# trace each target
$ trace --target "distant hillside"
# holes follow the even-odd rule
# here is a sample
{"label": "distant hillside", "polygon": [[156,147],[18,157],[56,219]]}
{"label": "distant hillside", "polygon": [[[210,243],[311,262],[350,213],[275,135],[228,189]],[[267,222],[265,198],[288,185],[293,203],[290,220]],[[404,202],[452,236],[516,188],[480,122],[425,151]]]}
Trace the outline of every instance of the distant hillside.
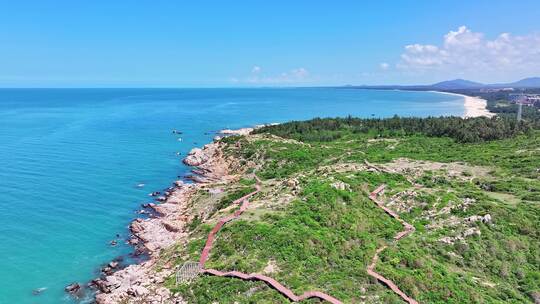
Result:
{"label": "distant hillside", "polygon": [[509,83],[487,84],[483,84],[481,83],[463,79],[457,79],[439,82],[431,85],[397,85],[355,86],[349,85],[345,87],[372,89],[392,89],[415,90],[456,90],[471,89],[494,88],[540,88],[540,77],[530,77],[515,82]]}
{"label": "distant hillside", "polygon": [[531,78],[526,78],[512,83],[506,84],[501,85],[501,86],[519,88],[540,88],[540,77],[529,77]]}
{"label": "distant hillside", "polygon": [[453,80],[445,81],[431,85],[431,87],[441,89],[456,89],[473,88],[477,88],[485,86],[484,84],[467,80],[461,79],[457,79]]}

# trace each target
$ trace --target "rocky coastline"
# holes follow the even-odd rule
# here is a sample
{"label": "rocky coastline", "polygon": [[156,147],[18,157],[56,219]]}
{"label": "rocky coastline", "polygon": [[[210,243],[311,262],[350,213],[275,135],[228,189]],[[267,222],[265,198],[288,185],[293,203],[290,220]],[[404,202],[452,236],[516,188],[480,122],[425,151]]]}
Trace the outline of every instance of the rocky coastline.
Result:
{"label": "rocky coastline", "polygon": [[[174,182],[164,193],[152,193],[156,202],[143,205],[140,214],[149,214],[148,218],[136,218],[130,223],[129,228],[131,235],[128,241],[134,248],[134,255],[149,255],[147,260],[121,268],[117,261],[112,261],[102,269],[102,276],[91,281],[88,285],[96,290],[95,302],[99,304],[128,303],[187,303],[177,294],[173,294],[163,286],[164,281],[178,270],[172,265],[157,265],[161,253],[169,247],[187,240],[188,236],[187,226],[197,215],[190,210],[190,200],[197,191],[204,189],[208,190],[213,183],[221,183],[233,180],[235,176],[230,173],[239,167],[236,160],[225,157],[222,151],[223,144],[219,140],[222,136],[217,136],[214,141],[199,148],[193,148],[183,161],[184,164],[193,167],[192,174],[185,178],[195,183],[190,183],[179,180]],[[224,130],[219,133],[225,136],[249,134],[254,128],[245,128],[237,130]],[[79,292],[81,288],[80,284],[74,283],[65,288],[67,292],[74,293]]]}

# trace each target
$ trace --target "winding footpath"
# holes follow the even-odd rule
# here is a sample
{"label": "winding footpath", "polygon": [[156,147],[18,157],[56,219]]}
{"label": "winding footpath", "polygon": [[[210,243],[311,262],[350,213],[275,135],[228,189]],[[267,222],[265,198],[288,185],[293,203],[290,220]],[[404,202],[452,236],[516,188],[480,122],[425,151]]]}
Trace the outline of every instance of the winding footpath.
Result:
{"label": "winding footpath", "polygon": [[[408,296],[392,281],[386,278],[375,271],[376,264],[379,258],[380,253],[388,247],[385,245],[376,250],[375,254],[370,265],[368,265],[367,272],[369,275],[384,283],[386,285],[395,293],[399,295],[402,299],[410,304],[418,304],[418,302],[412,298]],[[369,197],[376,205],[382,209],[388,214],[401,223],[405,228],[405,229],[394,236],[394,240],[397,241],[413,232],[415,229],[413,226],[401,219],[398,214],[386,207],[378,198],[379,193],[385,189],[386,185],[381,185],[372,192],[370,193]]]}
{"label": "winding footpath", "polygon": [[202,273],[223,277],[233,277],[245,280],[256,280],[264,282],[294,302],[298,302],[310,298],[317,298],[328,301],[333,304],[342,304],[342,302],[331,296],[318,291],[308,291],[299,296],[295,295],[292,291],[274,279],[264,275],[255,273],[248,274],[236,271],[224,272],[218,270],[205,268],[205,263],[207,262],[209,254],[213,246],[216,235],[226,223],[239,217],[249,206],[249,198],[258,193],[261,189],[259,178],[255,176],[256,182],[256,190],[244,196],[233,202],[235,204],[241,205],[239,209],[231,215],[225,217],[219,220],[209,234],[204,248],[199,261],[199,266]]}
{"label": "winding footpath", "polygon": [[[205,266],[217,234],[226,223],[239,217],[249,206],[249,198],[260,192],[261,188],[261,183],[258,177],[255,176],[256,182],[255,186],[256,190],[234,201],[233,204],[240,205],[240,208],[232,214],[221,219],[217,223],[208,235],[207,240],[200,257],[199,264],[202,273],[222,277],[232,277],[244,280],[256,280],[264,282],[294,302],[298,302],[310,298],[319,298],[333,304],[342,304],[341,301],[327,294],[317,291],[308,291],[299,296],[295,295],[292,291],[274,279],[265,275],[254,273],[248,274],[236,271],[225,272],[214,269],[207,269]],[[409,304],[418,304],[418,302],[404,293],[394,282],[381,275],[374,270],[378,261],[380,252],[386,249],[387,244],[377,249],[371,263],[367,268],[367,273],[371,276],[382,282]],[[384,206],[382,202],[378,200],[379,193],[385,189],[386,185],[382,185],[369,194],[369,198],[379,207],[403,225],[405,229],[394,236],[394,240],[397,241],[413,232],[416,229],[411,225],[400,218],[395,212]]]}

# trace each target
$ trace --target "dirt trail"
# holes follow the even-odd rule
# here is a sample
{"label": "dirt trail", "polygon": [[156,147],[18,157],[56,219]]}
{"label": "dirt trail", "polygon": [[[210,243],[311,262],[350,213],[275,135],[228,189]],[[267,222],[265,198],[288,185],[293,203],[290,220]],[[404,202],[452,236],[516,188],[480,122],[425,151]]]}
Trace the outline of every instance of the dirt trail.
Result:
{"label": "dirt trail", "polygon": [[342,304],[342,302],[331,296],[318,291],[308,291],[299,296],[295,295],[292,291],[274,279],[264,275],[255,273],[247,274],[236,271],[224,272],[218,270],[205,268],[205,263],[207,262],[210,251],[212,248],[216,235],[226,223],[240,216],[249,206],[249,198],[258,193],[261,188],[259,179],[256,177],[256,190],[235,201],[234,204],[241,205],[239,209],[231,215],[225,217],[219,220],[215,227],[211,231],[208,236],[207,240],[199,261],[199,265],[203,273],[223,277],[233,277],[245,280],[258,280],[264,282],[294,302],[298,302],[310,298],[317,298],[328,301],[333,304]]}
{"label": "dirt trail", "polygon": [[[377,249],[371,263],[367,268],[367,273],[371,276],[382,282],[386,285],[393,291],[397,294],[404,300],[410,304],[418,304],[418,302],[412,298],[408,296],[392,281],[384,277],[378,273],[374,271],[377,261],[378,261],[380,252],[381,252],[387,248],[387,244]],[[415,229],[413,226],[401,219],[395,212],[384,206],[382,202],[378,200],[378,194],[385,189],[386,185],[381,185],[372,192],[370,193],[369,198],[388,214],[400,222],[405,228],[405,229],[394,236],[394,240],[397,241],[413,232]]]}

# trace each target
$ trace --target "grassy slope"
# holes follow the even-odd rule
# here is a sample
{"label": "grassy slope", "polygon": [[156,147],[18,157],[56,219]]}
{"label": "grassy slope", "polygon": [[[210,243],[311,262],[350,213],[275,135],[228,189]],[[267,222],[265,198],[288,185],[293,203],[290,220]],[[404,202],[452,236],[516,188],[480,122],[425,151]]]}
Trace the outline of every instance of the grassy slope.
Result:
{"label": "grassy slope", "polygon": [[[261,167],[255,172],[268,183],[297,178],[301,190],[293,201],[254,220],[241,220],[229,223],[220,233],[208,265],[221,270],[262,271],[270,260],[279,270],[271,275],[298,293],[311,289],[323,290],[349,303],[364,300],[368,302],[399,303],[399,299],[385,288],[367,276],[365,269],[376,247],[391,238],[401,226],[374,206],[367,198],[367,191],[384,182],[395,192],[411,187],[402,175],[366,172],[319,172],[316,168],[341,162],[361,163],[365,160],[383,164],[399,157],[444,162],[462,161],[472,165],[490,166],[491,174],[467,181],[446,178],[445,173],[429,172],[416,181],[424,186],[420,200],[424,203],[401,215],[418,228],[416,232],[383,252],[377,270],[395,281],[397,285],[423,303],[504,302],[531,302],[529,295],[540,290],[540,205],[540,183],[538,169],[540,165],[540,133],[534,132],[528,136],[476,144],[460,144],[448,138],[429,138],[421,135],[400,137],[395,141],[370,141],[367,135],[346,133],[337,140],[304,144],[264,139],[250,141],[240,138],[227,141],[239,141],[241,148],[230,145],[229,153],[256,161]],[[262,283],[204,276],[189,285],[174,288],[194,302],[286,303],[285,299]],[[464,217],[489,214],[494,218],[492,224],[475,224],[482,234],[450,245],[438,241],[442,236],[455,234],[458,228],[448,227],[433,231],[425,229],[426,221],[421,215],[425,210],[435,210],[459,202],[466,198],[474,198],[477,202],[465,210],[457,209],[447,216]],[[197,259],[209,226],[200,224],[191,243],[184,251],[185,257],[177,262]],[[350,185],[351,191],[337,190],[329,185],[339,179]],[[256,200],[268,200],[263,191]]]}

